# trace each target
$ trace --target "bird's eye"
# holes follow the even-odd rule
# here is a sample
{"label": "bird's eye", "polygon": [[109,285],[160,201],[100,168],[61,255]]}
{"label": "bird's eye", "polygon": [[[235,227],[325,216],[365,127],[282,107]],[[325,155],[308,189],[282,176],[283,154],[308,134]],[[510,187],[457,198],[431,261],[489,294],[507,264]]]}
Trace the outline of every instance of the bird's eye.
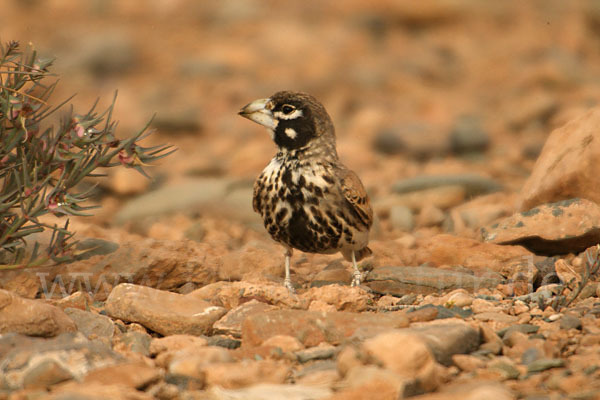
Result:
{"label": "bird's eye", "polygon": [[295,107],[291,105],[285,104],[287,105],[283,105],[282,110],[282,111],[284,114],[288,114],[292,113],[295,109]]}

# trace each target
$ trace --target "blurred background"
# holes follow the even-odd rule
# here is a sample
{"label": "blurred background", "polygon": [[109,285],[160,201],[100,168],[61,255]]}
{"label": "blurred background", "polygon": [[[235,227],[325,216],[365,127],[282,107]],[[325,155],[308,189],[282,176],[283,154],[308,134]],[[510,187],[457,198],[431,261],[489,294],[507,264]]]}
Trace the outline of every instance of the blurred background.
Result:
{"label": "blurred background", "polygon": [[[277,151],[264,129],[237,116],[237,111],[246,103],[284,89],[308,91],[323,102],[336,124],[340,159],[359,174],[370,194],[379,220],[374,236],[393,239],[401,231],[421,230],[451,231],[454,225],[446,223],[452,209],[468,200],[468,193],[450,200],[433,202],[431,215],[422,216],[427,200],[409,201],[393,191],[395,182],[422,175],[451,174],[476,174],[505,189],[495,201],[502,206],[492,216],[511,212],[513,196],[526,179],[549,132],[597,103],[600,98],[600,3],[593,0],[552,0],[484,2],[476,0],[358,1],[289,2],[270,0],[223,0],[219,1],[169,0],[126,1],[108,0],[3,0],[0,15],[0,40],[30,43],[39,53],[56,59],[53,69],[61,81],[53,97],[55,104],[75,93],[74,110],[86,111],[98,97],[101,109],[109,105],[118,88],[115,118],[120,121],[117,135],[126,136],[141,128],[156,113],[153,126],[158,132],[148,143],[171,143],[180,150],[149,170],[152,182],[130,170],[115,171],[102,183],[95,200],[103,205],[92,221],[107,227],[125,224],[129,232],[164,239],[227,240],[234,247],[255,238],[267,238],[250,203],[252,181]],[[393,207],[404,207],[417,219],[405,221],[406,214]],[[465,223],[474,230],[480,222]]]}

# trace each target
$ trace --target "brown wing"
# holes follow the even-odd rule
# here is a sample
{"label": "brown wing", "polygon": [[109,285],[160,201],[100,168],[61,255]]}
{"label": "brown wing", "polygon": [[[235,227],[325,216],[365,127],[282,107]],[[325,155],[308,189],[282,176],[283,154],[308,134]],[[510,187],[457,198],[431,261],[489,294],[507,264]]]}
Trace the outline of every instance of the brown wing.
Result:
{"label": "brown wing", "polygon": [[373,220],[373,213],[368,196],[360,180],[356,174],[350,170],[346,169],[340,170],[340,182],[343,194],[358,216],[360,220],[367,228],[371,227]]}

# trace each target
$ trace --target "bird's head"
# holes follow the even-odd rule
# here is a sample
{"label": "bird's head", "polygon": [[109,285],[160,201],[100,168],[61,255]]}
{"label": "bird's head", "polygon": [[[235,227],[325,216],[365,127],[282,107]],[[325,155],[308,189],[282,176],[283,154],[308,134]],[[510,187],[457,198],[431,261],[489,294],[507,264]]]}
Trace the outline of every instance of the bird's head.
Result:
{"label": "bird's head", "polygon": [[280,149],[294,150],[317,145],[324,142],[331,143],[335,146],[335,134],[331,119],[323,106],[311,95],[302,92],[280,91],[268,98],[255,100],[241,109],[240,115],[266,127],[270,132],[273,140]]}

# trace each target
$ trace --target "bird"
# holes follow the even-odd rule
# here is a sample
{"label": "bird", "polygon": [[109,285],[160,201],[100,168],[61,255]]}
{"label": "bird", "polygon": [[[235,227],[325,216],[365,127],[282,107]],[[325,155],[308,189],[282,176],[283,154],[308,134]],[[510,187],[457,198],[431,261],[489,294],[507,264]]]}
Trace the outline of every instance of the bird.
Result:
{"label": "bird", "polygon": [[370,229],[373,222],[373,213],[367,193],[359,177],[342,163],[337,155],[335,129],[331,118],[322,104],[310,94],[293,91],[280,91],[267,98],[258,99],[249,103],[239,111],[239,115],[266,127],[277,147],[278,151],[255,181],[253,191],[253,209],[262,217],[265,228],[272,238],[284,247],[285,265],[284,285],[291,293],[295,292],[290,276],[290,261],[294,249],[309,253],[332,254],[340,252],[346,260],[352,262],[353,270],[351,286],[359,286],[363,278],[356,263],[373,253],[368,246]]}

